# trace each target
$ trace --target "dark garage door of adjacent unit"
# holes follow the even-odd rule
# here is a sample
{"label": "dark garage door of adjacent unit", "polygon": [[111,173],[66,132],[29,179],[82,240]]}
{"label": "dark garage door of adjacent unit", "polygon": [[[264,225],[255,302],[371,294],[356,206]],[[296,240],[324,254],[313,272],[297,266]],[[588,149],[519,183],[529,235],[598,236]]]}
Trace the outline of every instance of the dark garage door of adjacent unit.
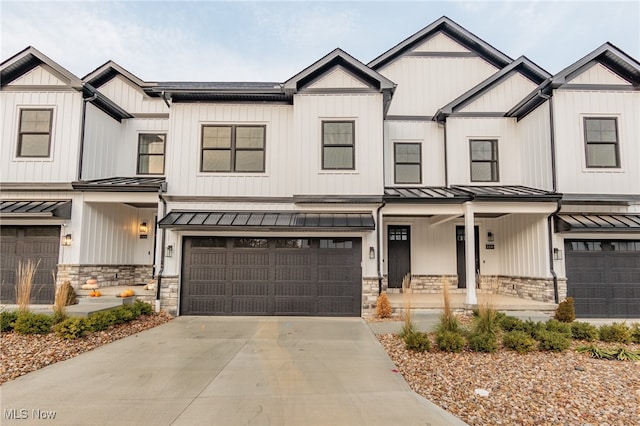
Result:
{"label": "dark garage door of adjacent unit", "polygon": [[290,315],[313,316],[361,316],[361,240],[357,238],[232,238],[210,237],[185,237],[183,243],[183,258],[180,315]]}
{"label": "dark garage door of adjacent unit", "polygon": [[15,303],[16,270],[20,261],[25,261],[29,259],[40,262],[34,277],[32,288],[32,303],[41,304],[48,304],[53,303],[55,293],[52,272],[57,268],[60,243],[60,226],[1,226],[0,231],[0,260],[1,268],[0,301]]}
{"label": "dark garage door of adjacent unit", "polygon": [[575,299],[576,316],[583,317],[640,318],[640,241],[597,241],[565,241],[567,284],[567,294]]}

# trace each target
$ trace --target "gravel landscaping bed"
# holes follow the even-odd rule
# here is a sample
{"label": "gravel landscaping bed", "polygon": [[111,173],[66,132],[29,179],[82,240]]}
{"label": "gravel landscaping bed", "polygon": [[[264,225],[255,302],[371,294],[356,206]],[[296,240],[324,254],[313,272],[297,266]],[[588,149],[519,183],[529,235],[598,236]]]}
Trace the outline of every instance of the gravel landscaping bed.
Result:
{"label": "gravel landscaping bed", "polygon": [[113,326],[106,330],[92,333],[82,338],[71,340],[66,340],[59,337],[54,333],[43,335],[28,335],[11,332],[2,334],[0,341],[1,348],[0,355],[0,384],[11,380],[54,363],[68,359],[98,347],[170,321],[173,317],[165,313],[144,315],[130,322]]}
{"label": "gravel landscaping bed", "polygon": [[[589,342],[573,342],[570,349],[562,353],[546,352],[534,352],[522,355],[502,348],[493,354],[469,352],[453,353],[441,352],[436,349],[421,353],[407,350],[403,341],[393,334],[378,335],[382,345],[413,390],[472,425],[640,425],[640,362],[598,360],[577,352],[575,348]],[[476,395],[476,389],[488,390],[488,396]],[[595,342],[598,347],[612,347],[622,346]],[[638,350],[640,345],[621,345],[629,349]]]}

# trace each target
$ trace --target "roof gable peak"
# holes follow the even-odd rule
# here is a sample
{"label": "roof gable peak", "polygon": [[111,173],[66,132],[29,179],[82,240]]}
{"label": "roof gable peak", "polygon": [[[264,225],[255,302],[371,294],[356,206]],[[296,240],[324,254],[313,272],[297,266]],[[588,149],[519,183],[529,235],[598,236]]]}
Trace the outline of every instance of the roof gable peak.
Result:
{"label": "roof gable peak", "polygon": [[56,73],[66,80],[72,89],[81,90],[83,86],[82,80],[31,45],[24,49],[13,56],[7,59],[0,64],[0,78],[3,87],[8,84],[39,66],[44,64],[51,68]]}

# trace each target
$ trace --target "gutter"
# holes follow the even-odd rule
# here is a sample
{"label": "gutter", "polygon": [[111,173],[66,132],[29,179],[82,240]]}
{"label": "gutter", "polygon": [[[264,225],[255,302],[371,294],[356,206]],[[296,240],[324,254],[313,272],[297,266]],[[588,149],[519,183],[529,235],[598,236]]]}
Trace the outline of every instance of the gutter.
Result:
{"label": "gutter", "polygon": [[382,271],[382,264],[381,235],[383,228],[381,225],[381,212],[382,208],[387,204],[383,201],[378,207],[376,213],[376,218],[378,229],[376,236],[376,243],[378,252],[377,265],[378,292],[379,296],[382,292],[382,284],[383,280]]}
{"label": "gutter", "polygon": [[444,137],[444,164],[445,184],[445,188],[449,188],[448,179],[448,169],[447,148],[448,148],[447,141],[447,136],[446,119],[442,121]]}
{"label": "gutter", "polygon": [[[160,266],[157,275],[156,295],[155,304],[155,308],[156,312],[160,312],[161,285],[164,269],[165,257],[165,253],[166,231],[162,228],[160,228],[159,224],[160,220],[156,220],[156,234],[161,231],[161,241]],[[166,191],[166,182],[160,186],[158,192],[158,196],[163,205],[161,217],[165,217],[167,208],[167,203],[165,199],[162,194],[163,190]]]}
{"label": "gutter", "polygon": [[81,120],[81,132],[80,139],[79,154],[77,174],[77,181],[82,181],[82,174],[84,146],[85,137],[86,117],[86,113],[87,103],[96,100],[99,94],[95,93],[89,98],[83,98],[83,104]]}
{"label": "gutter", "polygon": [[554,258],[553,235],[553,225],[552,220],[555,215],[561,210],[562,204],[562,199],[558,199],[557,204],[556,210],[547,217],[548,233],[549,246],[549,250],[550,272],[553,278],[554,296],[555,303],[558,304],[559,302],[558,279],[554,267]]}

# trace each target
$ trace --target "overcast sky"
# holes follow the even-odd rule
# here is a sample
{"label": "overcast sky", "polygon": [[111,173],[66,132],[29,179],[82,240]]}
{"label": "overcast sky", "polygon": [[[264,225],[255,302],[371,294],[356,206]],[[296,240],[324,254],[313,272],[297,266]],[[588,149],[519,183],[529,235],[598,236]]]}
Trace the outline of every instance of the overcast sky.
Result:
{"label": "overcast sky", "polygon": [[80,78],[110,59],[146,81],[284,81],[338,46],[365,64],[440,17],[445,15],[512,58],[524,55],[553,74],[608,41],[640,60],[640,1],[494,1],[446,1],[396,2],[385,1],[327,2],[290,1],[230,2],[206,1],[181,2],[161,1],[75,2],[61,1],[41,2],[0,0],[1,57],[3,61],[31,44]]}

